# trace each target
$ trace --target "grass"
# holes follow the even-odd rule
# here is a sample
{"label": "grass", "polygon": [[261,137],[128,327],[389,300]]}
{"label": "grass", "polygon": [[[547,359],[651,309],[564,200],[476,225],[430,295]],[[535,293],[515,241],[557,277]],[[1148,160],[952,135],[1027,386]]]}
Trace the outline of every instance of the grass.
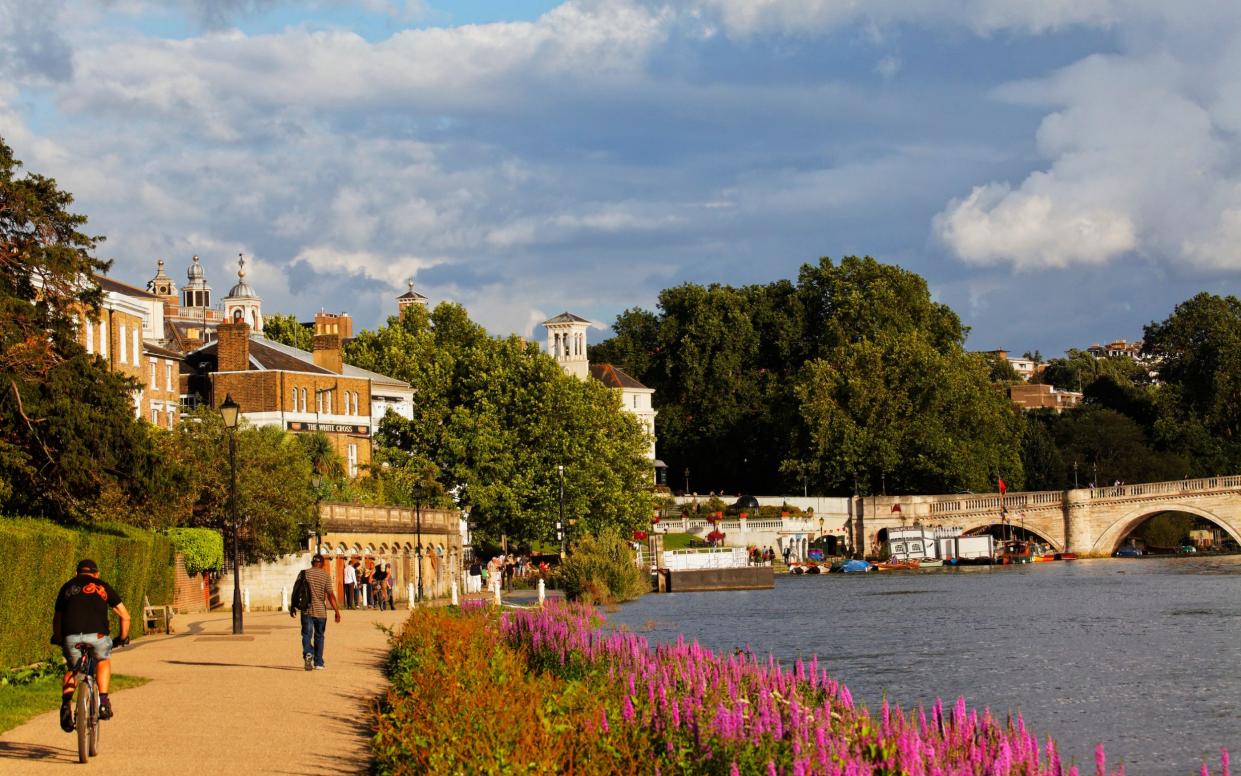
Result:
{"label": "grass", "polygon": [[[54,711],[59,708],[61,678],[49,675],[26,685],[0,687],[0,733],[6,732],[43,713]],[[111,678],[110,693],[139,686],[150,680],[146,678],[117,674]]]}
{"label": "grass", "polygon": [[698,538],[686,533],[668,533],[663,535],[663,546],[665,550],[689,549],[690,545],[690,539]]}

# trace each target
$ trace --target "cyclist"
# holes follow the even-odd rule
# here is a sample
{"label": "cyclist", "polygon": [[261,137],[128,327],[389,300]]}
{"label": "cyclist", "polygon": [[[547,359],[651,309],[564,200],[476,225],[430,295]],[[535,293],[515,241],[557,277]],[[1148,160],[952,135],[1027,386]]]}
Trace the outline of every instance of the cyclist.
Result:
{"label": "cyclist", "polygon": [[[75,683],[72,667],[78,657],[77,644],[85,643],[91,646],[97,662],[96,676],[100,697],[100,719],[110,719],[113,713],[108,694],[111,673],[110,654],[112,646],[124,646],[128,641],[130,616],[119,595],[113,587],[99,577],[98,565],[92,560],[84,559],[77,564],[77,574],[60,588],[54,607],[52,643],[61,646],[67,662],[67,669],[62,685],[61,726],[67,733],[74,730],[72,705]],[[115,609],[120,622],[120,636],[114,641],[109,637],[108,609]]]}

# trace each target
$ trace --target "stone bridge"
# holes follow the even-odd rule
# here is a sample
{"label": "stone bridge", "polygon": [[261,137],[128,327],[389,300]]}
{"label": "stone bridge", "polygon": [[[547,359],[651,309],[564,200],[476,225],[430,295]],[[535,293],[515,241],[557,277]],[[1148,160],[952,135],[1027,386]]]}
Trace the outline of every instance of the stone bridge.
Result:
{"label": "stone bridge", "polygon": [[[1009,524],[1035,534],[1059,551],[1071,551],[1082,555],[1111,556],[1121,545],[1124,538],[1143,521],[1160,512],[1175,511],[1197,515],[1215,524],[1241,544],[1241,475],[1056,491],[926,496],[857,497],[849,507],[854,516],[861,514],[868,552],[876,547],[881,529],[913,525],[958,527],[965,533],[978,533],[1002,522],[1005,513]],[[850,515],[850,535],[856,521]]]}

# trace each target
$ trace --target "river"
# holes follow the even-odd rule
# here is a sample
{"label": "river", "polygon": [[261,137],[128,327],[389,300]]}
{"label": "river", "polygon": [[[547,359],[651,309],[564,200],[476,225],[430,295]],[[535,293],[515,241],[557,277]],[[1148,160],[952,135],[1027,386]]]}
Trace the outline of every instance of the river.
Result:
{"label": "river", "polygon": [[774,590],[648,595],[607,615],[612,624],[623,624],[653,641],[674,641],[679,633],[719,652],[745,646],[786,663],[817,653],[829,674],[847,683],[856,699],[876,710],[883,696],[907,709],[963,695],[971,707],[989,707],[996,716],[1019,712],[1041,739],[1054,736],[1067,762],[1072,756],[1085,773],[1094,773],[1093,748],[1103,742],[1111,766],[1121,757],[1129,774],[1197,774],[1204,757],[1217,774],[1221,745],[1241,758],[1241,556],[1082,560],[1011,567],[843,575],[777,576]]}

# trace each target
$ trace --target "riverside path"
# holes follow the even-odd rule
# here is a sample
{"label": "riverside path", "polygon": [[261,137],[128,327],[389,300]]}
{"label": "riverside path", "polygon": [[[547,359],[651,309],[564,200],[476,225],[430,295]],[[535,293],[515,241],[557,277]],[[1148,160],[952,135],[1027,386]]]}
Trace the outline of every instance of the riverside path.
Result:
{"label": "riverside path", "polygon": [[[301,661],[298,622],[283,612],[258,612],[246,614],[244,636],[233,637],[229,613],[180,616],[174,623],[176,635],[146,637],[113,654],[115,672],[150,678],[150,683],[114,694],[117,718],[103,723],[101,751],[81,772],[104,776],[213,773],[276,774],[364,774],[369,764],[369,729],[373,703],[388,687],[380,668],[387,649],[386,634],[375,626],[399,627],[409,612],[345,611],[342,624],[328,623],[324,671],[305,672]],[[0,735],[0,774],[64,773],[76,766],[76,737],[60,730],[56,713],[47,713]]]}

